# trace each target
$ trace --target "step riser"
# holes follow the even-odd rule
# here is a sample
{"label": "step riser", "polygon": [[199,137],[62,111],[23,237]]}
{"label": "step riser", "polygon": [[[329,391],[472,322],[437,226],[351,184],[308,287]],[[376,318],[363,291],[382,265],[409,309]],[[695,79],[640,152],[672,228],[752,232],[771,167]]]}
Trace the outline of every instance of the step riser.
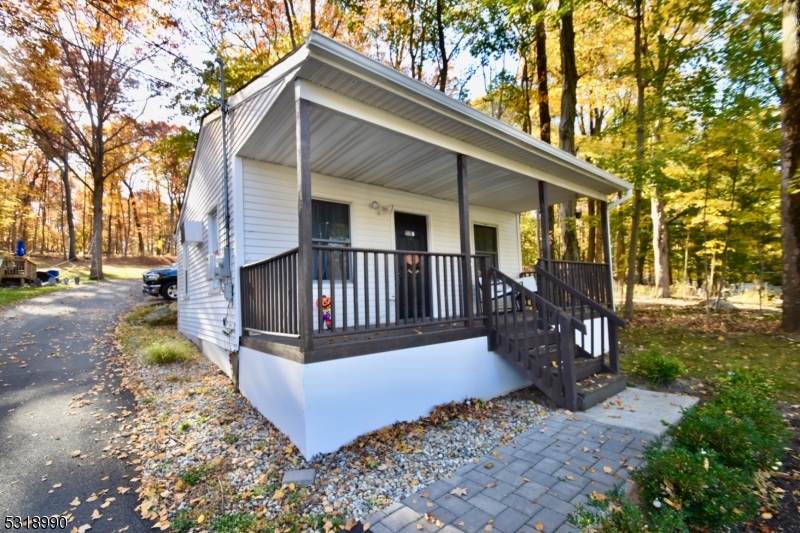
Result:
{"label": "step riser", "polygon": [[603,387],[590,392],[583,393],[579,392],[578,397],[578,403],[579,409],[584,411],[625,390],[627,386],[627,380],[622,376],[621,378]]}

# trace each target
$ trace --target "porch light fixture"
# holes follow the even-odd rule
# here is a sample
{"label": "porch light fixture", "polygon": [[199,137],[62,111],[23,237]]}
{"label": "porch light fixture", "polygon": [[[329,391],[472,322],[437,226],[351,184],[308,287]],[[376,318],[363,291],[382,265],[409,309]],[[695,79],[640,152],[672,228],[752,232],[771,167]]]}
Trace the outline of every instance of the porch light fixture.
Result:
{"label": "porch light fixture", "polygon": [[385,213],[391,213],[393,210],[393,205],[380,205],[378,201],[373,201],[371,205],[372,209],[376,211],[378,215]]}

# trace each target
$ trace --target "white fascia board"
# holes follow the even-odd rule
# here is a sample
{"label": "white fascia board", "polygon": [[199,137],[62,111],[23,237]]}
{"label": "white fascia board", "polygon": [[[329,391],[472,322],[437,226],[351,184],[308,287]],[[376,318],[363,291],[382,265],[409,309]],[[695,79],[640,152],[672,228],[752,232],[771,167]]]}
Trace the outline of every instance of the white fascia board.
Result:
{"label": "white fascia board", "polygon": [[[632,184],[577,157],[567,153],[549,144],[534,138],[447,95],[419,81],[405,75],[316,32],[312,32],[306,44],[310,51],[309,56],[395,94],[413,98],[417,103],[472,127],[478,126],[481,130],[505,141],[535,153],[539,156],[568,167],[591,178],[602,181],[620,190],[632,189]],[[343,59],[371,76],[366,77],[360,72],[342,64]]]}
{"label": "white fascia board", "polygon": [[295,83],[295,98],[307,100],[317,105],[374,125],[439,147],[455,154],[462,154],[528,177],[549,183],[594,199],[607,201],[607,194],[581,186],[567,180],[502,156],[482,148],[428,129],[418,124],[344,96],[338,93],[298,79]]}

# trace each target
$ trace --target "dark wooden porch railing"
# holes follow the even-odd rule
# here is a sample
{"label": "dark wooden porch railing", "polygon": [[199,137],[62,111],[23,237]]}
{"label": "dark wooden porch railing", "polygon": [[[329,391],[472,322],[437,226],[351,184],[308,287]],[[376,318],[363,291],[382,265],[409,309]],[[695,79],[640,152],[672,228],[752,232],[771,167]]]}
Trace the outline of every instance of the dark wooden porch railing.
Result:
{"label": "dark wooden porch railing", "polygon": [[593,300],[601,304],[608,309],[612,308],[613,297],[609,280],[608,265],[604,263],[595,263],[539,259],[538,266],[566,284],[579,291]]}
{"label": "dark wooden porch railing", "polygon": [[575,377],[575,342],[576,332],[587,333],[583,323],[491,266],[489,270],[487,296],[491,297],[492,307],[487,325],[492,349],[499,353],[558,404],[572,410],[577,409],[577,387]]}
{"label": "dark wooden porch railing", "polygon": [[470,312],[466,305],[465,290],[475,290],[477,283],[465,281],[465,255],[414,251],[398,251],[312,245],[314,310],[314,336],[323,337],[344,333],[416,327],[434,323],[460,323],[469,326],[470,321],[483,318],[479,312]]}
{"label": "dark wooden porch railing", "polygon": [[[537,293],[545,300],[584,323],[589,320],[588,335],[581,337],[582,341],[577,344],[593,356],[603,356],[602,364],[614,373],[619,373],[618,327],[625,327],[625,321],[601,304],[537,265],[536,270]],[[608,362],[606,363],[605,356],[608,352]]]}
{"label": "dark wooden porch railing", "polygon": [[240,272],[242,323],[243,330],[255,332],[299,337],[297,277],[297,263],[298,249],[294,248],[277,256],[241,267]]}

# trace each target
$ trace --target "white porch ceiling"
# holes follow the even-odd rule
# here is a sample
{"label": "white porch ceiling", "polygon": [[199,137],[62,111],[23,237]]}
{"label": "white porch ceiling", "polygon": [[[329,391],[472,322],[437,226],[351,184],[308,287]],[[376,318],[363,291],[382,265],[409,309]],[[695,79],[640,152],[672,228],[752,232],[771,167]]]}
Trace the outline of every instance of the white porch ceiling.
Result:
{"label": "white porch ceiling", "polygon": [[[451,201],[457,201],[456,154],[438,147],[312,104],[310,121],[311,129],[311,165],[314,172],[341,178]],[[468,158],[468,176],[469,198],[471,204],[518,213],[538,208],[538,181],[528,177],[473,158]],[[295,108],[293,89],[287,87],[238,154],[244,157],[291,167],[296,167]],[[556,203],[575,198],[577,193],[560,187],[549,185],[550,203]]]}

